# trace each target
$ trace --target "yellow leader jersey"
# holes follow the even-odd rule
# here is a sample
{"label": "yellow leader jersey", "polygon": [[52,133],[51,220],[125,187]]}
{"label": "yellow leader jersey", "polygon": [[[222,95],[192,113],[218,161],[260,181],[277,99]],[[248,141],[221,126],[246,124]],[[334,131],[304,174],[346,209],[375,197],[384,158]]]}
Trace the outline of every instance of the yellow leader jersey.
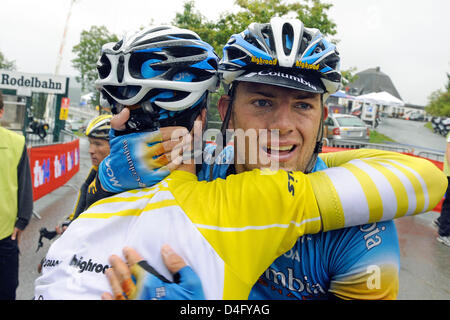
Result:
{"label": "yellow leader jersey", "polygon": [[[73,222],[68,229],[50,248],[43,264],[43,275],[35,281],[35,299],[99,299],[102,293],[111,290],[104,272],[108,267],[108,257],[113,254],[123,257],[122,248],[126,246],[133,247],[159,272],[169,279],[173,279],[164,266],[160,253],[163,244],[168,243],[180,254],[199,276],[207,299],[246,299],[254,283],[276,258],[290,249],[301,235],[375,222],[427,211],[434,207],[442,197],[447,187],[447,179],[439,169],[428,161],[391,152],[371,150],[356,150],[327,155],[322,158],[328,166],[341,166],[306,175],[299,172],[256,170],[209,182],[198,182],[195,175],[184,171],[175,171],[154,187],[125,192],[96,202]],[[392,195],[387,195],[386,188],[392,191]]]}

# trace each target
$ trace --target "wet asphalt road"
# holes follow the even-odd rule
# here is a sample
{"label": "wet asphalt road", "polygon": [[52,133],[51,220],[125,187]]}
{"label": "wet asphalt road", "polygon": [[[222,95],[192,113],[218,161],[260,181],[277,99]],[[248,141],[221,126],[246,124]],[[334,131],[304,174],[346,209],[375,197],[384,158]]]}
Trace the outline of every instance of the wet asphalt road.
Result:
{"label": "wet asphalt road", "polygon": [[411,121],[401,119],[383,118],[381,123],[375,130],[389,137],[398,143],[418,149],[427,150],[434,152],[445,152],[446,144],[445,137],[439,135],[426,128],[424,128],[425,122]]}
{"label": "wet asphalt road", "polygon": [[[431,225],[431,220],[439,215],[435,211],[417,216],[401,218],[396,220],[401,253],[400,289],[398,298],[419,300],[450,299],[450,248],[436,241],[437,232]],[[20,284],[17,293],[17,299],[31,299],[33,296],[34,280],[39,276],[36,269],[39,262],[48,250],[49,241],[44,238],[44,246],[36,253],[39,230],[42,227],[52,228],[63,221],[71,212],[75,203],[78,189],[83,182],[90,168],[90,160],[87,153],[88,143],[83,137],[80,141],[81,160],[80,170],[66,185],[43,197],[35,202],[35,210],[42,216],[41,220],[33,217],[21,239],[20,246],[21,251],[19,277]],[[389,136],[401,143],[410,143],[410,139],[418,142],[420,138],[408,139],[407,133],[411,138],[411,132],[420,136],[428,137],[422,146],[437,151],[441,146],[445,147],[445,139],[435,134],[428,135],[423,127],[423,123],[392,119],[384,119],[385,121],[376,129],[380,132]],[[392,128],[397,128],[396,133],[392,133]],[[399,136],[398,131],[403,132]]]}

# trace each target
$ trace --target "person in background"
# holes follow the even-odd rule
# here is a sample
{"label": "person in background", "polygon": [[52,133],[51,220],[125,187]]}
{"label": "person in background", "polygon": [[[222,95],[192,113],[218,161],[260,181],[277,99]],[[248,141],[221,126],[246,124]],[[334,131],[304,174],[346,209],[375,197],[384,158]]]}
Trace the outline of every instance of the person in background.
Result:
{"label": "person in background", "polygon": [[[438,234],[437,241],[445,245],[450,247],[450,187],[448,187],[445,196],[441,211],[441,215],[432,222],[438,229]],[[448,180],[450,181],[450,170],[449,166],[450,154],[450,132],[446,139],[447,143],[444,164],[444,172],[446,175]]]}
{"label": "person in background", "polygon": [[[70,224],[84,211],[93,203],[96,201],[98,196],[105,197],[109,196],[111,194],[98,187],[95,185],[99,163],[110,154],[109,140],[110,122],[112,115],[101,115],[92,119],[88,124],[86,128],[85,133],[89,141],[89,147],[88,151],[90,155],[92,166],[84,182],[80,188],[75,206],[72,213],[70,215],[62,224],[55,227],[56,235],[60,235],[63,234]],[[45,257],[43,258],[37,266],[38,273],[41,273]]]}
{"label": "person in background", "polygon": [[62,234],[67,229],[68,225],[80,215],[84,211],[88,208],[90,203],[89,199],[98,192],[102,192],[102,189],[98,190],[95,185],[95,180],[99,165],[104,158],[108,156],[110,152],[109,141],[110,121],[113,115],[100,115],[90,121],[86,129],[85,133],[89,141],[89,152],[91,159],[92,167],[86,179],[79,190],[77,201],[73,211],[67,219],[61,226],[57,226],[56,230],[58,234]]}
{"label": "person in background", "polygon": [[[0,157],[2,161],[0,168],[0,300],[15,300],[16,296],[16,291],[19,281],[18,277],[19,273],[19,245],[21,234],[28,224],[32,214],[33,208],[33,200],[31,174],[28,156],[24,137],[0,126]],[[3,96],[0,90],[0,119],[4,113]]]}

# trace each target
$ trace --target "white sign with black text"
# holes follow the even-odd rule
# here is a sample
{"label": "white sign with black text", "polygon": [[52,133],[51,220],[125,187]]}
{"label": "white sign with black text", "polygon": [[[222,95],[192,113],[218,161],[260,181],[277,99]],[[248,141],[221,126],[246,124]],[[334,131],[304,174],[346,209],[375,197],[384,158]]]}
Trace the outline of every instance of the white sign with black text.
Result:
{"label": "white sign with black text", "polygon": [[62,94],[66,93],[66,77],[62,76],[49,75],[24,73],[20,72],[5,70],[0,69],[0,89],[7,89],[18,90],[29,89],[33,92],[38,92],[56,94]]}

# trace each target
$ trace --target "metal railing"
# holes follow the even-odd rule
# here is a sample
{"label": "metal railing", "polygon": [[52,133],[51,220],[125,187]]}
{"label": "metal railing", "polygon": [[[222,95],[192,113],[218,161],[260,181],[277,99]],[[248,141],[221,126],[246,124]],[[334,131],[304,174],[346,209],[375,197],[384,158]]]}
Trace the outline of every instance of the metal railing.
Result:
{"label": "metal railing", "polygon": [[387,144],[369,143],[350,140],[335,140],[330,142],[327,138],[323,140],[326,141],[326,145],[332,147],[336,147],[354,149],[358,149],[363,148],[384,150],[397,152],[414,154],[414,155],[432,160],[443,162],[445,158],[445,152],[440,152],[428,150],[419,146],[415,146],[396,144],[391,143]]}
{"label": "metal railing", "polygon": [[421,152],[417,152],[417,156],[418,156],[442,162],[445,160],[445,153],[441,153],[428,151],[419,151]]}
{"label": "metal railing", "polygon": [[33,132],[31,131],[27,131],[27,145],[28,147],[32,147],[50,145],[63,143],[72,141],[78,139],[78,137],[73,133],[64,129],[63,128],[60,132],[59,136],[59,140],[55,142],[53,141],[54,139],[53,132],[48,132],[46,136],[44,138],[40,138],[37,134],[33,134]]}

